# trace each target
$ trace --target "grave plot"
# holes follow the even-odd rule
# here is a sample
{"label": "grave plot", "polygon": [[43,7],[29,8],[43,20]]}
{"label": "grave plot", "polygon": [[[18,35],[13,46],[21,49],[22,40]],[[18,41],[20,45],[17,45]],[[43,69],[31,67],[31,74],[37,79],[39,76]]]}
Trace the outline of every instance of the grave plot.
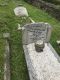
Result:
{"label": "grave plot", "polygon": [[[51,34],[51,26],[47,23],[42,23],[44,22],[40,23],[36,23],[28,24],[24,26],[25,30],[24,29],[22,33],[23,35],[23,39],[22,37],[23,42],[23,46],[25,54],[25,56],[26,60],[29,73],[30,79],[31,80],[60,80],[60,62],[59,64],[60,60],[60,59],[56,52],[53,48],[49,42]],[[43,48],[42,46],[43,44]],[[40,50],[41,49],[43,50]]]}
{"label": "grave plot", "polygon": [[28,16],[28,13],[25,7],[21,6],[19,6],[15,8],[14,11],[15,15],[19,17],[21,17],[26,16],[24,17]]}
{"label": "grave plot", "polygon": [[10,77],[10,42],[9,37],[10,39],[10,34],[8,33],[4,33],[3,36],[5,40],[5,47],[4,60],[4,80],[11,80]]}

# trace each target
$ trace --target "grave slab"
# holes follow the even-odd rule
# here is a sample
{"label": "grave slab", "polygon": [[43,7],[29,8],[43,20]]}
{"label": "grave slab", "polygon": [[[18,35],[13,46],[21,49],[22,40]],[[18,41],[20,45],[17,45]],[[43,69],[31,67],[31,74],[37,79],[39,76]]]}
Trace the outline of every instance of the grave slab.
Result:
{"label": "grave slab", "polygon": [[[49,42],[51,34],[51,26],[47,23],[42,22],[38,23],[33,23],[25,25],[24,28],[26,28],[22,31],[23,39],[22,37],[23,43],[23,47],[24,51],[27,64],[27,67],[29,72],[30,80],[60,80],[60,58],[54,49]],[[43,41],[45,46],[44,47],[42,52],[37,52],[35,48],[35,42],[38,41],[41,40]]]}
{"label": "grave slab", "polygon": [[30,43],[32,44],[24,45],[23,46],[25,54],[25,56],[26,60],[29,73],[30,77],[30,80],[60,80],[60,61],[59,63],[60,59],[59,61],[60,57],[58,60],[58,57],[54,56],[57,55],[53,52],[55,51],[52,51],[50,46],[48,45],[50,44],[45,43],[45,47],[43,51],[44,52],[37,53],[39,52],[36,52],[35,48],[34,43]]}
{"label": "grave slab", "polygon": [[19,6],[15,8],[14,11],[14,12],[16,16],[21,17],[28,16],[28,13],[25,7]]}

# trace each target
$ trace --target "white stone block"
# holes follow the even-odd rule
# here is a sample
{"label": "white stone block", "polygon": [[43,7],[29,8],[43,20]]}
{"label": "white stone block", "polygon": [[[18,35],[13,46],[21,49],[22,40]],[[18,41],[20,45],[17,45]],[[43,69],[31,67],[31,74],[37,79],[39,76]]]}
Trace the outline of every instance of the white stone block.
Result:
{"label": "white stone block", "polygon": [[14,10],[15,15],[19,17],[22,16],[28,16],[28,13],[25,7],[16,7]]}

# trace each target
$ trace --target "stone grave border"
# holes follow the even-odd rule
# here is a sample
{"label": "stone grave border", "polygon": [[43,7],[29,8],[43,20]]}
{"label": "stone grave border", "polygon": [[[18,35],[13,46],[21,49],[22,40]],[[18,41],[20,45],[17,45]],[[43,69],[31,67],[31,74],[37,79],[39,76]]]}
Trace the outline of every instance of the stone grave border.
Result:
{"label": "stone grave border", "polygon": [[9,43],[10,34],[8,33],[3,33],[3,37],[5,40],[5,47],[4,60],[4,80],[10,80],[10,74],[11,76],[10,71],[10,41]]}
{"label": "stone grave border", "polygon": [[[35,26],[35,28],[34,28],[35,30],[37,29],[35,29],[37,26],[40,29],[40,27],[42,28],[41,26],[44,26],[44,28],[43,29],[45,29],[46,26],[46,31],[47,31],[45,38],[44,38],[45,40],[43,40],[48,43],[50,39],[50,36],[51,36],[51,30],[52,30],[51,25],[47,23],[44,23],[44,22],[38,22],[36,23],[32,21],[33,22],[25,25],[22,28],[19,28],[22,29],[22,34],[23,36],[22,36],[22,40],[23,40],[23,46],[24,44],[27,44],[31,42],[26,42],[26,37],[27,37],[26,35],[28,34],[27,27],[29,31],[29,28],[33,27],[33,26]],[[30,27],[28,28],[28,26]],[[43,31],[42,29],[41,31]],[[33,30],[32,32],[34,32]],[[34,23],[35,23],[35,24]],[[36,26],[35,25],[36,25]],[[40,27],[39,26],[40,26]],[[24,29],[23,29],[24,28]],[[38,30],[37,30],[38,31]]]}
{"label": "stone grave border", "polygon": [[54,54],[54,55],[57,59],[60,63],[60,57],[55,50],[49,42],[48,45]]}

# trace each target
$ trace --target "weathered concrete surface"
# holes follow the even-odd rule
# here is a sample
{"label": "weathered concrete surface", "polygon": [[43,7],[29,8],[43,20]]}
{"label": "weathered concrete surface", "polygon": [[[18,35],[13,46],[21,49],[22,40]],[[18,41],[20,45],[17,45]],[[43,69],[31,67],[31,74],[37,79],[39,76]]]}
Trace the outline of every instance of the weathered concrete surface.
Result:
{"label": "weathered concrete surface", "polygon": [[21,7],[19,6],[15,8],[14,11],[15,15],[19,17],[22,16],[28,16],[28,13],[25,7]]}
{"label": "weathered concrete surface", "polygon": [[10,80],[10,55],[9,44],[7,40],[6,41],[5,51],[4,58],[4,80]]}
{"label": "weathered concrete surface", "polygon": [[49,42],[50,40],[51,32],[51,28],[50,24],[42,22],[37,22],[39,23],[33,23],[24,25],[25,29],[25,30],[22,31],[23,36],[22,37],[24,46],[26,43],[26,45],[32,43],[33,43],[39,40],[43,40],[45,42]]}
{"label": "weathered concrete surface", "polygon": [[52,53],[55,51],[51,51],[53,50],[47,45],[49,44],[45,43],[45,47],[43,51],[44,52],[37,53],[39,52],[36,52],[35,48],[34,43],[30,43],[32,44],[25,45],[23,46],[25,54],[27,65],[29,71],[30,79],[31,80],[60,80],[60,64],[56,56],[55,57],[55,53]]}
{"label": "weathered concrete surface", "polygon": [[8,33],[4,33],[3,36],[5,40],[5,47],[4,60],[4,80],[10,80],[10,49],[9,42],[10,34]]}

